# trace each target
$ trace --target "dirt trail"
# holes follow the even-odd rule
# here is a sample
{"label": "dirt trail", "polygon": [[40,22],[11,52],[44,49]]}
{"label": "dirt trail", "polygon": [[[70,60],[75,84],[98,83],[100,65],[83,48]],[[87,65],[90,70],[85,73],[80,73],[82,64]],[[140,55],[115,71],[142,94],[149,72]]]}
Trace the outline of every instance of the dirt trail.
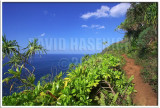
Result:
{"label": "dirt trail", "polygon": [[157,106],[157,97],[156,92],[155,94],[151,87],[148,83],[144,83],[143,80],[140,75],[140,71],[141,67],[137,65],[135,65],[134,60],[129,58],[125,55],[121,55],[125,58],[126,62],[126,64],[123,68],[125,71],[127,76],[129,77],[133,75],[134,75],[134,78],[133,83],[135,83],[135,89],[137,90],[137,94],[136,92],[135,95],[133,98],[133,103],[137,105],[144,106]]}

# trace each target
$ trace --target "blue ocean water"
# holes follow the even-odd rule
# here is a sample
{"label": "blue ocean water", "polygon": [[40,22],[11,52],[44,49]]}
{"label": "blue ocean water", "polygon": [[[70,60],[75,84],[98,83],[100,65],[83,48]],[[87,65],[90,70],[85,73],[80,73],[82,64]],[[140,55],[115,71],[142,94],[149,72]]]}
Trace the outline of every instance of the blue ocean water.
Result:
{"label": "blue ocean water", "polygon": [[[36,55],[32,57],[29,61],[35,68],[35,72],[34,73],[36,78],[35,83],[36,85],[37,83],[40,79],[42,77],[48,74],[52,74],[53,76],[53,77],[60,73],[62,71],[64,73],[63,76],[64,78],[66,74],[65,73],[68,69],[69,68],[69,64],[72,63],[76,64],[81,63],[81,58],[85,55],[81,54],[45,54],[43,55]],[[3,83],[2,88],[2,95],[5,96],[12,94],[14,92],[18,92],[18,88],[17,90],[15,86],[11,93],[10,92],[10,86],[6,85],[8,84]],[[10,75],[6,74],[3,73],[7,72],[11,67],[9,65],[4,65],[2,71],[3,69],[2,74],[3,74],[2,77],[3,79],[7,77],[8,76]],[[8,62],[8,60],[6,57],[3,61],[3,64],[7,62]],[[27,67],[31,70],[32,70],[32,67]],[[8,83],[10,84],[14,83],[12,82]]]}

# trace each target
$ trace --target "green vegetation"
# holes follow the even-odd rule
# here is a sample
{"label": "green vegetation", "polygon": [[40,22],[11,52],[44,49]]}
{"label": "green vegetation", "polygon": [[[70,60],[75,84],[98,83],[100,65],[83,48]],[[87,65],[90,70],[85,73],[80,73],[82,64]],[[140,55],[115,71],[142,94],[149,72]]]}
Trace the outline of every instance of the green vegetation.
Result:
{"label": "green vegetation", "polygon": [[158,23],[158,3],[131,3],[131,8],[127,11],[127,15],[125,21],[118,26],[116,30],[122,29],[126,31],[124,38],[121,42],[113,44],[104,50],[102,53],[109,52],[117,52],[120,54],[126,53],[128,56],[135,59],[137,64],[141,65],[143,68],[141,71],[141,75],[144,79],[144,81],[149,83],[153,88],[157,93],[158,89],[158,29],[157,31]]}
{"label": "green vegetation", "polygon": [[[77,65],[71,64],[67,74],[66,78],[62,79],[62,72],[54,78],[54,80],[46,83],[43,79],[47,78],[49,75],[43,77],[42,80],[38,81],[37,85],[34,85],[35,76],[34,74],[35,68],[28,61],[35,53],[40,51],[45,52],[42,46],[38,45],[36,38],[33,42],[29,42],[29,45],[23,49],[25,53],[20,53],[20,47],[16,41],[8,41],[4,35],[3,38],[3,59],[6,55],[10,60],[7,64],[13,65],[11,69],[9,69],[7,73],[13,75],[6,78],[2,81],[8,83],[12,79],[18,79],[21,83],[20,87],[25,87],[25,90],[19,93],[13,93],[12,95],[3,97],[2,100],[3,105],[8,106],[25,105],[23,106],[43,105],[41,106],[58,105],[62,106],[71,105],[129,105],[133,105],[132,100],[132,93],[135,92],[133,82],[134,76],[128,79],[126,78],[125,74],[121,68],[125,63],[121,54],[125,53],[130,57],[136,59],[136,63],[143,66],[142,73],[143,78],[152,85],[154,90],[157,91],[158,83],[157,78],[158,80],[158,67],[157,63],[158,57],[158,45],[157,26],[158,12],[157,3],[131,3],[131,8],[127,11],[127,15],[125,21],[115,30],[122,29],[126,31],[126,33],[123,40],[108,47],[102,51],[102,54],[96,54],[91,56],[87,55],[82,58],[82,63]],[[22,69],[25,69],[28,74],[25,76],[22,75]],[[33,67],[33,70],[31,71],[24,66],[29,65]],[[10,91],[14,85],[12,83]],[[106,42],[102,44],[106,44]],[[12,56],[9,54],[13,54]]]}
{"label": "green vegetation", "polygon": [[[1,82],[6,82],[8,84],[9,81],[11,80],[13,82],[10,87],[10,91],[12,90],[13,86],[16,86],[20,88],[30,89],[34,89],[35,85],[34,86],[35,77],[34,73],[35,69],[35,67],[30,64],[29,59],[30,58],[36,54],[34,53],[44,53],[46,50],[40,45],[38,45],[38,39],[34,39],[34,41],[32,42],[29,41],[29,45],[25,48],[21,50],[23,50],[23,53],[20,52],[20,47],[16,41],[17,40],[9,41],[7,40],[5,35],[3,36],[2,37],[2,50],[3,58],[8,57],[10,59],[8,63],[3,64],[3,66],[7,64],[11,66],[11,70],[10,68],[7,73],[6,71],[5,74],[9,74],[10,76],[2,80],[4,81]],[[33,69],[32,71],[30,70],[26,67],[27,65],[32,67]],[[25,71],[22,72],[23,68]],[[26,73],[23,73],[24,72]]]}
{"label": "green vegetation", "polygon": [[[37,85],[34,85],[35,78],[36,78],[34,74],[35,68],[29,62],[29,58],[31,58],[36,52],[40,53],[40,51],[44,52],[46,50],[36,42],[39,40],[35,39],[33,42],[29,42],[28,46],[21,50],[27,50],[22,52],[21,54],[19,44],[15,41],[8,41],[4,35],[3,38],[3,57],[6,56],[11,60],[4,65],[8,64],[12,66],[5,74],[11,74],[7,78],[3,79],[3,83],[7,83],[10,81],[14,83],[10,85],[10,92],[14,86],[21,88],[23,91],[19,93],[16,92],[9,96],[4,96],[2,100],[3,101],[3,105],[8,106],[27,105],[59,105],[63,106],[68,105],[133,105],[131,95],[134,91],[134,85],[131,81],[133,80],[133,76],[129,79],[127,79],[121,68],[123,64],[120,62],[124,59],[121,57],[116,57],[109,54],[96,54],[91,56],[87,55],[82,58],[82,63],[77,65],[71,64],[66,78],[62,79],[62,72],[55,77],[53,81],[45,81],[51,75],[47,75],[43,77],[38,81]],[[31,71],[25,66],[27,65],[32,66],[33,70]],[[19,86],[14,84],[19,83]],[[23,69],[26,74],[23,73]],[[18,80],[12,80],[16,78]]]}
{"label": "green vegetation", "polygon": [[54,81],[50,83],[50,82],[47,83],[42,86],[40,80],[33,90],[25,90],[19,93],[14,93],[10,96],[4,96],[3,99],[3,105],[64,105],[117,105],[132,105],[132,103],[131,94],[135,91],[133,86],[135,86],[130,82],[134,79],[133,75],[130,79],[127,79],[125,75],[122,71],[120,67],[121,67],[121,58],[116,57],[109,54],[103,54],[105,55],[98,54],[96,55],[88,56],[84,56],[82,64],[75,65],[71,65],[66,78],[62,79],[62,72],[58,75],[55,77]]}

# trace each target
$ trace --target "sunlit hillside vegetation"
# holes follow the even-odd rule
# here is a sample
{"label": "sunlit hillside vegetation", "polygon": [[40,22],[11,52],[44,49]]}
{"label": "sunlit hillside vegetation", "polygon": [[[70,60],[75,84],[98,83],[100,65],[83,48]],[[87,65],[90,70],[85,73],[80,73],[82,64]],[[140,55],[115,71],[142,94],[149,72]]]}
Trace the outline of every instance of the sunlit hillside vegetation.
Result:
{"label": "sunlit hillside vegetation", "polygon": [[122,24],[118,26],[116,30],[122,29],[126,31],[123,41],[114,44],[105,49],[102,53],[104,53],[110,51],[118,51],[118,53],[125,53],[130,57],[135,59],[137,64],[141,65],[143,68],[141,71],[141,75],[144,79],[144,81],[149,83],[153,88],[157,93],[158,89],[158,4],[156,3],[142,3],[136,4],[138,3],[132,3],[131,8],[127,11],[127,15],[125,21],[121,23]]}
{"label": "sunlit hillside vegetation", "polygon": [[23,92],[17,93],[13,93],[12,96],[3,97],[3,105],[132,105],[131,94],[134,90],[133,84],[130,82],[132,81],[134,77],[127,79],[124,73],[122,72],[121,67],[121,62],[122,58],[118,58],[108,54],[103,55],[100,54],[96,55],[92,55],[90,58],[88,55],[83,58],[83,63],[76,66],[72,64],[69,70],[66,78],[62,79],[62,73],[61,73],[55,77],[54,81],[51,83],[43,83],[39,81],[37,85],[36,84],[33,90],[24,90]]}
{"label": "sunlit hillside vegetation", "polygon": [[[122,29],[126,31],[123,41],[116,43],[110,46],[103,50],[101,54],[87,55],[82,58],[82,63],[77,65],[71,63],[69,70],[67,71],[67,75],[63,80],[62,73],[56,76],[52,82],[38,81],[37,85],[34,84],[35,78],[34,71],[35,69],[33,65],[33,70],[29,70],[24,66],[28,65],[32,66],[28,61],[29,58],[33,57],[36,52],[45,52],[42,46],[38,46],[36,38],[33,42],[29,42],[29,45],[25,49],[21,49],[16,41],[8,41],[4,35],[2,44],[3,48],[3,57],[7,56],[11,60],[7,63],[13,67],[6,73],[11,75],[3,80],[3,83],[7,83],[15,79],[17,79],[13,81],[19,81],[21,84],[16,86],[25,89],[17,94],[16,92],[9,96],[4,96],[2,99],[2,104],[5,106],[16,106],[20,105],[25,106],[34,106],[38,105],[47,106],[54,105],[62,106],[73,105],[71,106],[77,105],[81,106],[92,105],[134,105],[132,101],[132,94],[136,91],[132,82],[134,76],[127,78],[123,70],[122,71],[122,66],[125,65],[125,60],[121,55],[125,53],[130,57],[136,59],[137,63],[143,67],[141,74],[145,81],[150,83],[153,87],[153,88],[157,93],[158,85],[157,81],[158,77],[158,67],[157,63],[158,57],[158,35],[157,31],[158,25],[157,21],[158,17],[158,8],[157,3],[131,3],[131,8],[127,11],[126,20],[120,24],[116,29],[117,30]],[[24,77],[22,70],[26,70],[27,73]],[[14,84],[10,85],[10,89],[11,91]],[[21,53],[20,50],[24,50],[24,53]],[[12,56],[10,55],[12,52]]]}

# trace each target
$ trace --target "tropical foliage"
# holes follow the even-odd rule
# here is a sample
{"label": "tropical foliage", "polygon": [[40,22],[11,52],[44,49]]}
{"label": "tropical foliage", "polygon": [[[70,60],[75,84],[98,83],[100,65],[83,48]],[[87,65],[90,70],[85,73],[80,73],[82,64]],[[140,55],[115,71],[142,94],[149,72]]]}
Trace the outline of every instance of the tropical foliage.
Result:
{"label": "tropical foliage", "polygon": [[[7,64],[11,65],[11,67],[6,74],[12,75],[2,80],[7,84],[11,79],[13,83],[10,87],[10,91],[15,83],[17,83],[13,81],[19,81],[20,83],[19,87],[25,87],[25,89],[19,93],[16,92],[9,96],[3,96],[2,101],[3,105],[8,106],[15,106],[20,105],[27,106],[40,105],[44,106],[55,105],[59,106],[74,105],[79,105],[83,106],[90,105],[133,105],[132,100],[132,93],[137,91],[134,90],[134,85],[132,81],[135,77],[126,78],[125,74],[121,68],[125,63],[121,55],[126,52],[129,57],[133,57],[138,61],[136,62],[143,66],[142,74],[145,80],[146,81],[153,85],[154,90],[157,91],[158,85],[157,77],[158,71],[157,58],[158,60],[158,40],[157,31],[158,25],[157,21],[158,17],[158,8],[157,3],[131,3],[131,7],[128,9],[125,21],[118,26],[116,30],[122,29],[126,31],[125,35],[123,40],[110,46],[103,51],[102,54],[89,55],[83,56],[81,64],[70,64],[70,68],[67,72],[66,78],[62,79],[62,72],[55,76],[53,81],[47,81],[44,79],[50,77],[50,75],[45,76],[34,86],[35,76],[34,74],[35,68],[30,64],[29,59],[37,53],[42,53],[46,51],[42,46],[38,45],[38,41],[36,38],[33,42],[29,42],[29,44],[26,48],[22,49],[23,53],[20,52],[20,47],[16,41],[8,41],[4,35],[2,39],[3,41],[2,45],[3,57],[8,57],[10,61]],[[31,66],[34,70],[29,70],[26,66]],[[108,43],[105,41],[104,45]],[[18,79],[16,80],[12,80],[13,79]]]}
{"label": "tropical foliage", "polygon": [[[19,88],[23,88],[28,89],[32,88],[32,90],[35,86],[34,83],[35,79],[34,70],[35,72],[35,67],[31,65],[29,61],[29,57],[31,57],[35,55],[38,50],[39,54],[40,52],[44,53],[42,52],[47,51],[40,45],[38,45],[37,39],[34,39],[33,42],[30,42],[29,40],[29,45],[25,48],[21,50],[27,50],[22,53],[20,51],[20,47],[16,41],[16,40],[11,41],[10,39],[9,42],[6,38],[5,34],[3,37],[2,35],[2,46],[3,58],[7,57],[8,59],[9,57],[9,62],[3,64],[3,66],[7,64],[11,66],[11,69],[7,70],[9,71],[4,73],[10,75],[4,79],[3,80],[2,82],[6,82],[8,84],[9,81],[13,82],[12,83],[10,88],[10,92],[12,90],[13,86],[19,86]],[[30,65],[33,69],[32,71],[29,69],[28,68]]]}
{"label": "tropical foliage", "polygon": [[125,21],[120,24],[117,28],[116,30],[122,29],[122,30],[126,31],[125,34],[124,38],[121,42],[117,43],[114,44],[105,49],[103,52],[104,53],[107,51],[119,51],[119,52],[128,54],[128,56],[133,58],[136,59],[136,63],[141,65],[142,66],[143,66],[142,72],[142,76],[146,82],[150,83],[150,85],[152,85],[154,90],[157,92],[158,88],[158,61],[157,63],[158,57],[158,3],[153,3],[149,2],[151,3],[131,3],[131,7],[129,8],[127,12]]}
{"label": "tropical foliage", "polygon": [[70,68],[66,77],[66,78],[62,79],[62,72],[58,75],[55,77],[53,82],[49,82],[42,86],[42,82],[38,82],[36,87],[32,90],[25,90],[19,93],[14,93],[10,96],[4,96],[3,99],[3,105],[59,105],[63,106],[70,105],[132,105],[131,94],[135,91],[134,88],[134,84],[130,82],[134,79],[133,75],[130,79],[127,79],[125,75],[122,71],[120,67],[121,63],[121,58],[116,57],[109,54],[101,55],[102,54],[98,54],[96,55],[88,56],[84,56],[88,59],[86,59],[81,63],[83,64],[74,65],[72,64]]}

